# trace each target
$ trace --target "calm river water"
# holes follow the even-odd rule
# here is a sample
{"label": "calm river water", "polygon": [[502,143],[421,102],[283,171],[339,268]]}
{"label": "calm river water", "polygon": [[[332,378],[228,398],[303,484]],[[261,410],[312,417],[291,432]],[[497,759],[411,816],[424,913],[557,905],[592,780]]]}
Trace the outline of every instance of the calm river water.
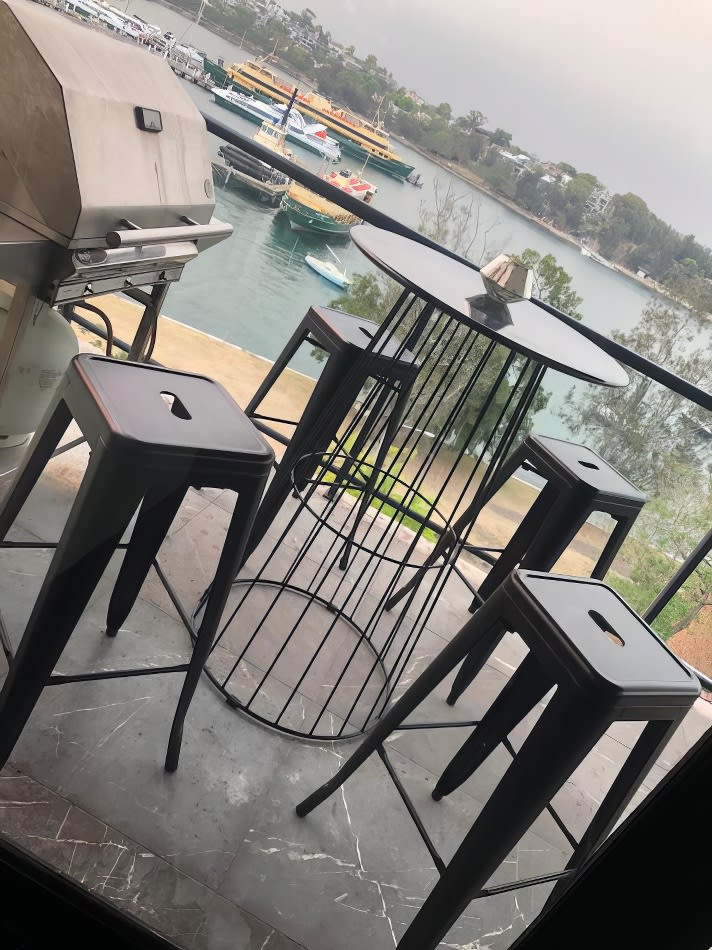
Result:
{"label": "calm river water", "polygon": [[[181,281],[169,292],[164,311],[176,319],[266,357],[275,358],[310,304],[327,304],[339,291],[314,273],[304,263],[305,253],[328,254],[321,238],[291,231],[285,216],[238,192],[217,189],[216,217],[234,225],[234,237],[209,250],[187,268]],[[432,207],[436,182],[442,190],[452,185],[457,194],[473,197],[479,209],[480,244],[473,253],[476,260],[486,234],[488,258],[501,251],[518,253],[530,246],[543,254],[552,253],[572,276],[575,289],[583,298],[584,320],[602,333],[631,328],[653,296],[647,289],[581,255],[576,249],[404,146],[395,146],[423,176],[424,187],[420,190],[371,168],[366,175],[379,187],[375,203],[380,210],[414,227],[418,224],[420,206]],[[251,55],[165,7],[145,0],[129,0],[127,9],[205,51],[213,58],[221,56],[228,62],[241,61]],[[570,381],[553,372],[546,375],[545,388],[552,393],[548,407],[536,417],[536,430],[544,434],[567,435],[556,411],[570,388]],[[184,85],[200,109],[241,132],[252,135],[257,127],[215,104],[211,94],[189,83]],[[333,245],[351,274],[373,269],[352,243]],[[303,164],[316,172],[320,159],[295,146],[295,153]],[[293,363],[300,370],[313,376],[316,365],[306,352]],[[220,142],[211,136],[213,153]]]}

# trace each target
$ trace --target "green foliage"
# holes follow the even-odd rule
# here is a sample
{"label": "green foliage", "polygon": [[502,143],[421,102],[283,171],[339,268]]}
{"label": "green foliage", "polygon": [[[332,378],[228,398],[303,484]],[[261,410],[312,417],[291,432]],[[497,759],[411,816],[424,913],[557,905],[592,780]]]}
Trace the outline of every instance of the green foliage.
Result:
{"label": "green foliage", "polygon": [[[382,494],[387,495],[393,505],[374,497],[369,506],[384,516],[397,519],[398,523],[408,528],[426,540],[436,543],[439,538],[438,534],[430,528],[424,527],[421,521],[404,513],[394,506],[402,503],[407,499],[407,507],[409,511],[424,518],[432,518],[432,499],[416,496],[397,480],[403,466],[402,462],[394,461],[399,449],[392,447],[387,453],[384,465],[385,472],[378,477],[373,487]],[[363,453],[357,459],[358,465],[352,469],[352,478],[355,474],[359,480],[367,482],[373,473],[374,456]],[[324,484],[336,483],[337,479],[335,473],[327,471],[322,475]],[[348,488],[345,492],[360,501],[363,493],[359,488]],[[344,441],[344,451],[349,453],[355,440],[355,435]]]}
{"label": "green foliage", "polygon": [[[236,6],[232,7],[225,4],[216,3],[205,10],[201,21],[203,25],[217,27],[219,32],[225,33],[238,43],[244,33],[252,28],[255,22],[256,16],[253,10],[246,6]],[[176,5],[186,12],[189,16],[196,17],[201,5],[201,0],[175,0]]]}
{"label": "green foliage", "polygon": [[572,288],[572,279],[562,266],[558,264],[554,255],[548,254],[543,256],[533,249],[527,248],[521,256],[522,261],[533,270],[534,286],[534,295],[578,320],[583,319],[579,308],[583,300]]}
{"label": "green foliage", "polygon": [[476,171],[496,192],[509,199],[515,199],[517,184],[517,174],[515,166],[511,162],[499,161],[494,164],[479,162],[476,167]]}
{"label": "green foliage", "polygon": [[402,88],[390,94],[390,101],[399,109],[405,112],[410,113],[414,111],[416,107],[416,102],[407,94],[406,90]]}
{"label": "green foliage", "polygon": [[[700,442],[697,434],[685,415],[692,409],[685,399],[642,375],[629,371],[631,380],[627,388],[597,388],[577,397],[573,394],[560,413],[570,430],[610,461],[643,490],[661,494],[678,478],[680,466],[694,471],[699,468]],[[627,347],[696,385],[708,390],[712,382],[712,352],[699,342],[700,328],[687,314],[652,303],[643,311],[640,322],[629,332],[614,331],[613,338]]]}
{"label": "green foliage", "polygon": [[612,210],[598,228],[595,235],[600,252],[606,257],[624,264],[633,269],[642,268],[654,278],[667,286],[674,295],[688,302],[691,307],[702,313],[712,310],[712,291],[705,282],[712,277],[712,251],[695,240],[694,235],[682,235],[651,212],[644,201],[634,194],[614,195]]}
{"label": "green foliage", "polygon": [[466,116],[462,116],[455,119],[455,123],[467,133],[472,134],[477,129],[481,127],[487,120],[485,115],[481,111],[475,110],[470,110]]}
{"label": "green foliage", "polygon": [[318,88],[320,93],[336,101],[345,105],[368,118],[373,116],[377,101],[390,90],[386,77],[376,71],[358,70],[347,68],[336,61],[322,67],[318,73]]}
{"label": "green foliage", "polygon": [[507,148],[510,144],[512,140],[512,134],[500,128],[497,128],[491,138],[492,143],[501,147]]}
{"label": "green foliage", "polygon": [[282,58],[291,66],[299,72],[306,75],[313,75],[314,71],[314,58],[308,51],[294,44],[290,44],[282,53]]}
{"label": "green foliage", "polygon": [[389,307],[389,297],[395,292],[393,303],[397,296],[397,286],[393,282],[387,283],[385,278],[371,273],[354,275],[351,286],[346,291],[330,302],[329,306],[335,307],[349,313],[371,320],[377,319],[377,314],[386,312]]}
{"label": "green foliage", "polygon": [[571,181],[567,184],[563,190],[564,201],[560,211],[563,216],[563,223],[569,230],[574,231],[578,230],[584,217],[586,203],[592,192],[599,184],[595,176],[585,173],[580,173]]}
{"label": "green foliage", "polygon": [[[631,578],[614,578],[613,585],[637,611],[642,612],[647,608],[707,530],[712,516],[712,478],[678,465],[676,479],[665,488],[665,495],[649,501],[636,523],[634,537],[625,546],[625,560],[632,565]],[[705,606],[712,606],[712,560],[708,557],[698,567],[654,623],[654,629],[666,638],[687,627]]]}
{"label": "green foliage", "polygon": [[423,107],[422,111],[412,111],[393,115],[390,120],[391,127],[400,135],[417,145],[445,159],[458,162],[466,166],[480,155],[484,137],[466,131],[459,122],[451,123],[434,107]]}
{"label": "green foliage", "polygon": [[558,185],[541,181],[541,169],[536,167],[520,175],[517,180],[516,184],[515,199],[520,205],[538,216],[542,217],[550,211],[552,203],[556,201],[555,192],[561,190]]}

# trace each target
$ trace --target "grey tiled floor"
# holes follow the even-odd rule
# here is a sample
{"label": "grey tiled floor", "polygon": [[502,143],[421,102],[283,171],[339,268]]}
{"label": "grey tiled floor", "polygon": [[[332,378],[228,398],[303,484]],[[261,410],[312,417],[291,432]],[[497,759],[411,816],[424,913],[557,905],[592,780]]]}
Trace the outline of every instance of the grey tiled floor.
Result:
{"label": "grey tiled floor", "polygon": [[[232,710],[205,679],[200,684],[187,721],[179,770],[171,776],[163,772],[163,758],[181,676],[155,676],[47,688],[0,779],[0,831],[185,947],[254,950],[361,948],[389,950],[403,933],[435,881],[435,870],[380,762],[371,759],[340,791],[303,821],[295,816],[294,805],[335,771],[354,743],[296,741],[268,730]],[[155,575],[149,576],[134,610],[115,642],[103,636],[105,612],[119,558],[115,558],[88,606],[60,664],[61,672],[180,662],[189,653],[186,634]],[[510,760],[501,749],[456,793],[437,805],[429,794],[440,771],[463,739],[459,730],[397,732],[387,744],[394,764],[446,859],[455,849]],[[191,491],[161,552],[162,565],[191,608],[211,577],[231,508],[228,494]],[[456,950],[504,950],[539,910],[551,885],[475,901],[442,944]],[[575,833],[586,824],[635,736],[626,724],[611,731],[557,796],[556,805]],[[15,539],[57,539],[86,453],[80,448],[52,462],[14,528]],[[44,551],[0,551],[0,590],[3,615],[16,642],[19,638],[49,559]],[[443,703],[445,686],[432,695],[417,714],[421,719],[476,718],[493,698],[525,651],[516,637],[507,636],[475,685],[453,711]],[[563,867],[568,853],[565,838],[545,813],[493,877],[499,883]],[[469,597],[454,584],[432,619],[404,678],[412,679],[462,624]],[[710,724],[710,707],[699,702],[646,780],[638,801]],[[7,670],[0,658],[0,682]]]}

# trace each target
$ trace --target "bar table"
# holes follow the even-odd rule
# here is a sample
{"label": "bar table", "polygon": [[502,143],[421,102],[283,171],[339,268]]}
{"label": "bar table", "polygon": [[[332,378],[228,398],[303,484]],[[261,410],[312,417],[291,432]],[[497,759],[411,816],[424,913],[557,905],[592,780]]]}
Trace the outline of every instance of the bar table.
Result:
{"label": "bar table", "polygon": [[[365,733],[388,707],[398,686],[408,680],[417,645],[457,562],[447,556],[421,570],[436,543],[446,540],[449,552],[466,542],[452,532],[452,524],[488,482],[524,433],[547,367],[598,385],[625,386],[629,379],[620,365],[585,337],[527,299],[505,305],[506,295],[467,264],[406,238],[364,224],[351,229],[352,239],[363,254],[400,286],[400,294],[369,344],[376,348],[388,333],[413,352],[420,366],[394,445],[382,444],[394,394],[377,382],[361,396],[326,454],[296,463],[293,497],[280,510],[236,579],[206,671],[232,705],[280,731],[317,740],[353,737]],[[386,610],[390,598],[415,576],[418,580],[394,611]],[[329,423],[329,405],[316,425]],[[194,622],[198,621],[206,595],[197,606]],[[359,440],[358,458],[349,450]],[[307,478],[298,475],[302,462]]]}

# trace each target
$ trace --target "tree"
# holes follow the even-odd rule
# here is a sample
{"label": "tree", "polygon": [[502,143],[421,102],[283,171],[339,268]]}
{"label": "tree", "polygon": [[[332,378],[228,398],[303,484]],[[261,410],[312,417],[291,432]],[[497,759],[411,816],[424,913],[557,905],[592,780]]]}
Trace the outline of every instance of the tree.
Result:
{"label": "tree", "polygon": [[[623,560],[632,566],[630,577],[611,575],[610,582],[636,610],[643,613],[708,530],[712,513],[712,478],[681,466],[676,468],[676,478],[667,486],[665,496],[651,499],[643,509],[623,550]],[[654,629],[664,637],[668,637],[688,627],[698,616],[703,608],[712,606],[712,557],[707,556],[653,623]]]}
{"label": "tree", "polygon": [[559,162],[558,166],[565,174],[570,175],[573,179],[578,175],[576,168],[568,163],[564,162]]}
{"label": "tree", "polygon": [[[699,471],[699,438],[696,425],[691,425],[687,416],[691,406],[685,399],[641,374],[629,371],[630,381],[628,387],[612,389],[596,388],[576,397],[573,389],[566,405],[560,412],[569,429],[616,466],[643,491],[661,494],[675,481],[680,466]],[[618,342],[696,385],[709,390],[712,380],[712,352],[699,340],[700,330],[688,313],[652,303],[645,308],[637,325],[629,332],[615,332],[611,335]]]}
{"label": "tree", "polygon": [[493,134],[491,139],[494,144],[505,148],[509,146],[512,140],[512,135],[501,128],[497,128]]}
{"label": "tree", "polygon": [[499,161],[491,165],[487,163],[478,165],[477,171],[494,190],[505,197],[510,199],[514,198],[516,193],[517,177],[515,167],[510,161]]}
{"label": "tree", "polygon": [[373,73],[378,72],[379,68],[377,58],[374,54],[369,54],[363,62],[364,69],[368,72]]}
{"label": "tree", "polygon": [[533,271],[534,295],[578,320],[583,319],[579,308],[583,300],[571,287],[572,279],[562,266],[558,264],[553,254],[547,254],[543,256],[533,249],[527,248],[521,256],[521,260]]}
{"label": "tree", "polygon": [[564,215],[567,227],[571,230],[577,230],[583,219],[586,203],[591,194],[598,184],[597,179],[593,175],[586,173],[580,173],[570,182],[566,186],[564,191],[565,199]]}
{"label": "tree", "polygon": [[472,134],[487,121],[486,117],[482,112],[475,110],[470,110],[467,115],[458,117],[455,121],[458,127],[468,134]]}

